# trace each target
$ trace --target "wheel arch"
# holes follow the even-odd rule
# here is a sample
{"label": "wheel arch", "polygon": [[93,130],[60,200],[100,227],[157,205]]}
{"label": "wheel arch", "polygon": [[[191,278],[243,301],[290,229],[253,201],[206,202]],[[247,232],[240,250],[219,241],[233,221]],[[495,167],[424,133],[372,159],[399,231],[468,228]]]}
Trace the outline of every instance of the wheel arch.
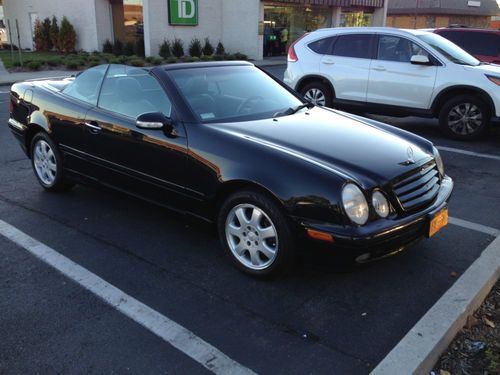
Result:
{"label": "wheel arch", "polygon": [[458,85],[456,86],[448,87],[440,92],[435,98],[431,107],[433,115],[437,117],[439,116],[439,112],[446,101],[455,96],[464,95],[471,95],[480,99],[485,102],[489,109],[491,115],[495,115],[495,106],[493,101],[490,95],[485,91],[479,88],[473,86],[463,85]]}
{"label": "wheel arch", "polygon": [[30,123],[26,132],[25,139],[25,144],[27,152],[27,156],[31,159],[31,144],[34,137],[37,133],[42,132],[48,134],[48,131],[43,127],[36,123]]}
{"label": "wheel arch", "polygon": [[330,90],[332,95],[332,99],[335,98],[335,90],[331,82],[326,78],[320,75],[307,75],[299,80],[296,86],[296,91],[300,93],[301,89],[305,86],[310,83],[319,81],[327,86]]}

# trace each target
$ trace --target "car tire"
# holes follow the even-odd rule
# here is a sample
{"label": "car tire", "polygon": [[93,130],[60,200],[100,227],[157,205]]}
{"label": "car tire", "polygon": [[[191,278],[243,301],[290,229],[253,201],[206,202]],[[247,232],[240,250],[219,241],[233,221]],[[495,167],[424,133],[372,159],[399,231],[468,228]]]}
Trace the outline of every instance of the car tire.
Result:
{"label": "car tire", "polygon": [[55,192],[70,190],[75,184],[69,181],[64,178],[62,164],[62,159],[57,147],[50,137],[45,132],[38,132],[33,138],[31,142],[31,163],[36,177],[41,186],[48,191]]}
{"label": "car tire", "polygon": [[222,205],[217,219],[219,237],[225,252],[235,266],[244,272],[255,277],[265,278],[275,276],[290,268],[295,258],[295,243],[288,219],[282,209],[273,199],[262,193],[252,190],[244,190],[236,193],[228,197]]}
{"label": "car tire", "polygon": [[474,140],[483,136],[487,130],[490,117],[490,112],[488,106],[481,100],[473,96],[467,95],[462,95],[448,100],[442,107],[439,113],[439,124],[443,132],[450,137],[460,140]]}
{"label": "car tire", "polygon": [[325,84],[319,81],[315,81],[308,84],[301,88],[300,93],[305,99],[314,104],[322,106],[331,107],[332,105],[332,93],[329,87]]}

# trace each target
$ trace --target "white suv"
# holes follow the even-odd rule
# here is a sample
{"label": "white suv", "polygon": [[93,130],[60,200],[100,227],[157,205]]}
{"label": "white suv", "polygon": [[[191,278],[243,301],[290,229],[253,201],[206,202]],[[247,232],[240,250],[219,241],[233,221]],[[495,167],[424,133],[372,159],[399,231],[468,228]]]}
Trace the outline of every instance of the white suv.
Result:
{"label": "white suv", "polygon": [[438,117],[441,128],[449,135],[458,139],[474,139],[480,137],[491,122],[500,123],[500,66],[481,63],[459,47],[439,35],[419,30],[407,30],[388,28],[336,28],[322,29],[306,34],[294,43],[289,49],[287,69],[283,81],[313,103],[349,110],[403,116]]}

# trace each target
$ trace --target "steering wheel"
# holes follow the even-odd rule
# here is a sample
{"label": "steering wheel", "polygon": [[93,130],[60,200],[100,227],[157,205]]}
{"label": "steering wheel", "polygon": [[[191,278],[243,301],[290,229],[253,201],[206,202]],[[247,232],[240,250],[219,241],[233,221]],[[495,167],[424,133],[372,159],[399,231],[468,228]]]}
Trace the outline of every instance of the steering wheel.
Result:
{"label": "steering wheel", "polygon": [[261,96],[252,96],[248,98],[245,101],[239,105],[237,111],[238,114],[249,114],[250,112],[253,108],[258,102],[264,101],[264,98]]}

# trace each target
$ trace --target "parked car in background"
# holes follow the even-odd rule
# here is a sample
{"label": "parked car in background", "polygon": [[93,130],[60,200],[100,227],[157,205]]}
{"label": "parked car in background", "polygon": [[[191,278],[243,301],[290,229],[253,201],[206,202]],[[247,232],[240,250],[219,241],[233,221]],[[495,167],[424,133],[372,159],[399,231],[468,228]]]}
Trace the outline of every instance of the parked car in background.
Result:
{"label": "parked car in background", "polygon": [[275,274],[291,263],[298,241],[307,239],[328,249],[347,252],[360,263],[397,253],[421,238],[430,237],[447,224],[447,203],[453,188],[453,181],[446,175],[438,150],[427,140],[389,125],[316,106],[304,101],[292,90],[249,63],[243,62],[218,63],[174,64],[149,70],[117,65],[103,65],[86,70],[74,79],[27,81],[14,84],[11,90],[9,127],[30,159],[36,177],[44,189],[55,191],[70,188],[74,182],[103,185],[217,223],[221,242],[227,254],[236,266],[255,277]]}
{"label": "parked car in background", "polygon": [[477,29],[473,28],[455,27],[451,27],[449,28],[442,28],[434,29],[433,32],[444,37],[457,45],[481,61],[491,63],[500,64],[500,30]]}
{"label": "parked car in background", "polygon": [[313,103],[354,111],[403,116],[437,117],[444,132],[454,138],[465,140],[476,139],[484,134],[491,122],[500,123],[500,66],[485,65],[450,41],[436,34],[420,30],[405,30],[389,28],[335,28],[318,30],[305,35],[290,46],[287,69],[283,81]]}

